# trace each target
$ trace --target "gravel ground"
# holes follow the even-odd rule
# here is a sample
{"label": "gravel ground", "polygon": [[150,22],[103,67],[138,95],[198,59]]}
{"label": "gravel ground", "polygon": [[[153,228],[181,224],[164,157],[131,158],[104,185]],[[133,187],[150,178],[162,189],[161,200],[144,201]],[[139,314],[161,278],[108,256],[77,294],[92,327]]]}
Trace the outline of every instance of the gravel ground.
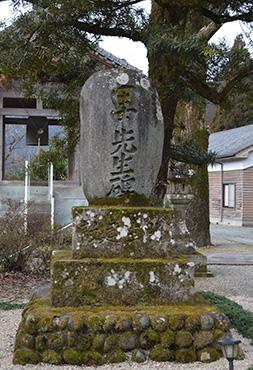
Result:
{"label": "gravel ground", "polygon": [[[63,366],[59,367],[47,364],[43,364],[34,366],[28,365],[24,366],[12,365],[12,357],[15,335],[21,316],[21,310],[13,311],[0,311],[0,370],[19,370],[23,369],[28,370],[49,370],[58,369],[71,370],[85,368],[85,370],[129,370],[133,369],[148,370],[153,370],[157,369],[162,370],[227,370],[228,366],[227,361],[223,359],[210,364],[203,364],[198,362],[191,364],[162,363],[148,362],[143,364],[127,363],[97,367]],[[253,292],[251,284],[253,277],[253,266],[210,266],[209,270],[213,272],[215,276],[212,278],[200,278],[196,280],[196,288],[202,290],[208,290],[225,295],[240,304],[245,308],[253,312]],[[253,348],[247,339],[241,337],[238,333],[234,332],[233,335],[242,340],[242,348],[245,354],[245,360],[235,362],[235,370],[244,370],[253,365]]]}

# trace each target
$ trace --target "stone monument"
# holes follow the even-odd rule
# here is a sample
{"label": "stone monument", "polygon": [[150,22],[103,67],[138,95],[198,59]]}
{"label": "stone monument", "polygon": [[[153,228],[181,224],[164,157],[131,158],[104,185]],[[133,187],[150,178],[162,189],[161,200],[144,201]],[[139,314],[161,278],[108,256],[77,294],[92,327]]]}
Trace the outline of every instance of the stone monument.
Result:
{"label": "stone monument", "polygon": [[52,256],[51,275],[51,291],[49,297],[34,299],[26,306],[16,339],[14,361],[19,364],[45,362],[56,364],[78,364],[97,365],[124,361],[129,358],[139,363],[147,360],[189,362],[197,360],[212,361],[220,358],[220,350],[215,343],[228,330],[229,324],[226,318],[204,303],[197,302],[192,292],[195,263],[190,259],[193,248],[188,236],[173,225],[173,213],[171,209],[154,206],[151,197],[162,155],[163,137],[163,121],[157,93],[149,80],[135,71],[121,70],[95,72],[86,82],[81,92],[81,163],[82,181],[84,192],[90,202],[88,207],[73,207],[73,245],[71,251],[55,251]]}

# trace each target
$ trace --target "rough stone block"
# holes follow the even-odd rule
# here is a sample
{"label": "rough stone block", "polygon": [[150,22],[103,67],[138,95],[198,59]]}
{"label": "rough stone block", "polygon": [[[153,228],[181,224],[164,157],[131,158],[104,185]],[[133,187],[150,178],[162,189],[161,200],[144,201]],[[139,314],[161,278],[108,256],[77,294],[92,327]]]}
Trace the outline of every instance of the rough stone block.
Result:
{"label": "rough stone block", "polygon": [[171,256],[174,242],[172,235],[172,220],[173,212],[169,209],[150,207],[98,207],[77,207],[73,208],[73,221],[74,225],[73,246],[73,255],[78,258],[87,257],[102,257],[111,258],[115,257],[134,258],[165,258]]}
{"label": "rough stone block", "polygon": [[73,259],[68,256],[68,252],[57,252],[54,256],[51,269],[52,279],[52,304],[56,306],[73,306],[90,305],[113,304],[119,305],[152,304],[159,304],[185,302],[191,300],[193,281],[194,269],[193,265],[186,260],[178,258],[172,259],[127,259],[117,258],[110,259],[104,258],[90,259],[92,258],[78,259]]}

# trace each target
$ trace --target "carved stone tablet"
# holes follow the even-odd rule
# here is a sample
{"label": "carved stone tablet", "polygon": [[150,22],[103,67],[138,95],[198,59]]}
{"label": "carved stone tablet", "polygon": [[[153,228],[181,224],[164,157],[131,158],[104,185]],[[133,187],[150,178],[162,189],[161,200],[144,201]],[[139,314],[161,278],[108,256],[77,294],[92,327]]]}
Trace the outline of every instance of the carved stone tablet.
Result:
{"label": "carved stone tablet", "polygon": [[164,132],[162,115],[157,93],[149,79],[133,70],[111,70],[97,72],[88,79],[82,89],[80,102],[81,130],[80,150],[81,158],[81,176],[84,193],[88,200],[98,197],[118,197],[127,193],[136,193],[150,196],[153,187],[156,179],[161,162]]}

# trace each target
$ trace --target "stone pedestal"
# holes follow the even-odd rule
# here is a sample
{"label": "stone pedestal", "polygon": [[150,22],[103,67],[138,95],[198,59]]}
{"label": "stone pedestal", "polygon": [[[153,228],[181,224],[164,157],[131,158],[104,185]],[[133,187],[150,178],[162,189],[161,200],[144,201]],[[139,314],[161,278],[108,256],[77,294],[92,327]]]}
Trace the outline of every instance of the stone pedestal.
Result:
{"label": "stone pedestal", "polygon": [[26,307],[16,338],[14,362],[20,364],[44,362],[55,364],[90,365],[100,365],[106,363],[122,362],[129,358],[137,362],[143,362],[147,360],[189,362],[198,360],[208,362],[216,360],[222,355],[216,341],[229,329],[229,322],[224,316],[216,312],[214,307],[207,306],[192,294],[193,279],[195,263],[191,261],[189,251],[192,247],[186,245],[184,250],[182,235],[180,252],[184,251],[185,255],[179,255],[175,246],[179,243],[174,237],[174,227],[172,221],[172,211],[168,209],[145,207],[107,207],[95,206],[73,208],[74,231],[72,251],[55,251],[52,256],[51,275],[51,297],[32,300]]}

